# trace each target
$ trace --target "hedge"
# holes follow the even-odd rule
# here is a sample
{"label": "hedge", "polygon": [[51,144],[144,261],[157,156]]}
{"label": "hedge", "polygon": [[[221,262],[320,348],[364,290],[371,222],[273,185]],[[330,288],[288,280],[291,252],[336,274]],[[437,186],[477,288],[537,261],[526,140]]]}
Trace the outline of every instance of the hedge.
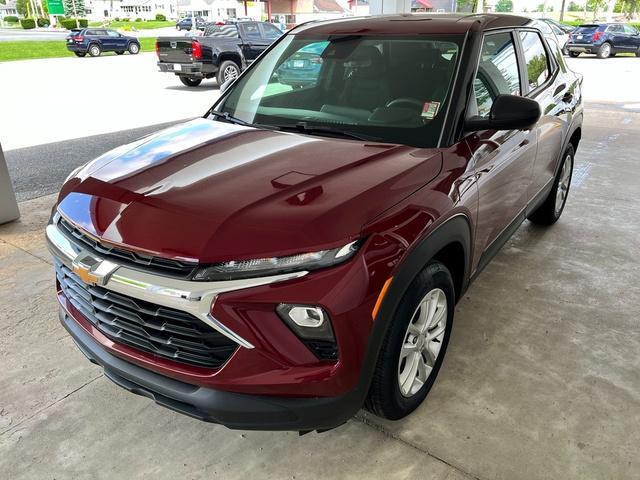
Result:
{"label": "hedge", "polygon": [[[78,28],[76,24],[76,19],[70,18],[66,18],[68,19],[59,19],[59,24],[68,30],[70,30]],[[86,28],[88,25],[88,20],[86,19],[79,19],[79,24],[80,28]]]}
{"label": "hedge", "polygon": [[48,27],[50,24],[50,22],[48,18],[45,18],[41,17],[37,19],[37,23],[38,27]]}
{"label": "hedge", "polygon": [[155,16],[155,20],[158,21],[166,21],[167,19],[165,15],[163,14],[156,14]]}
{"label": "hedge", "polygon": [[20,19],[20,23],[23,29],[34,29],[36,26],[36,22],[34,19],[30,18]]}
{"label": "hedge", "polygon": [[19,18],[16,16],[7,16],[3,19],[8,23],[17,23],[19,22]]}

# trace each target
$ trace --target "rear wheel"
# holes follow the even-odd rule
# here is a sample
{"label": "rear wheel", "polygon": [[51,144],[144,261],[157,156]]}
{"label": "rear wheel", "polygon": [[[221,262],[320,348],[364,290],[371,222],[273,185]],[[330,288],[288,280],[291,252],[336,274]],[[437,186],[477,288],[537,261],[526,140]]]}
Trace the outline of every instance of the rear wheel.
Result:
{"label": "rear wheel", "polygon": [[90,44],[88,51],[89,55],[93,57],[97,57],[100,56],[102,51],[101,50],[100,46],[96,44],[92,44],[91,46]]}
{"label": "rear wheel", "polygon": [[580,54],[582,52],[570,51],[569,52],[569,56],[575,58],[577,58]]}
{"label": "rear wheel", "polygon": [[180,76],[180,80],[185,86],[192,87],[196,87],[200,85],[202,81],[202,79],[186,77],[187,76]]}
{"label": "rear wheel", "polygon": [[608,58],[611,54],[611,46],[610,44],[605,42],[599,48],[597,54],[598,58],[604,59]]}
{"label": "rear wheel", "polygon": [[86,56],[86,52],[74,52],[77,57],[84,57]]}
{"label": "rear wheel", "polygon": [[427,395],[435,380],[443,360],[451,332],[454,309],[454,290],[452,278],[448,269],[441,262],[431,261],[414,280],[402,299],[389,327],[381,348],[365,407],[376,415],[391,419],[399,419],[409,414],[419,406]]}
{"label": "rear wheel", "polygon": [[140,46],[136,43],[133,43],[133,42],[129,44],[128,49],[129,53],[133,55],[134,55],[138,54],[140,50]]}
{"label": "rear wheel", "polygon": [[225,81],[236,79],[240,74],[240,68],[234,61],[228,60],[222,63],[217,73],[217,79],[218,85],[222,85]]}
{"label": "rear wheel", "polygon": [[528,218],[531,222],[541,225],[550,225],[556,222],[559,218],[565,206],[571,182],[574,162],[574,147],[570,144],[565,151],[561,164],[552,189],[542,205],[529,215]]}

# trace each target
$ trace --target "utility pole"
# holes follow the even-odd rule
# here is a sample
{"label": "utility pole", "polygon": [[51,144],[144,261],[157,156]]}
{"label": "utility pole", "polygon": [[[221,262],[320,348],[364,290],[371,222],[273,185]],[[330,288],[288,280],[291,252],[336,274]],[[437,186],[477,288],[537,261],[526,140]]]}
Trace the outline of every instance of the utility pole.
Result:
{"label": "utility pole", "polygon": [[560,15],[559,18],[560,22],[562,22],[564,17],[565,5],[566,0],[562,0],[561,7]]}
{"label": "utility pole", "polygon": [[71,0],[72,2],[72,6],[76,23],[77,30],[78,29],[80,28],[79,23],[77,12],[77,10],[75,0]]}

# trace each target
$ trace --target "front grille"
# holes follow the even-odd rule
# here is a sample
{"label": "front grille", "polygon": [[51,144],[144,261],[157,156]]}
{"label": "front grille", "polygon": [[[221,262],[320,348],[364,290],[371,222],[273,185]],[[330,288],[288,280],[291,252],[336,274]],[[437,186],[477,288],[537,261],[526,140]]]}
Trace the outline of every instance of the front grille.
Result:
{"label": "front grille", "polygon": [[67,236],[70,240],[102,258],[114,260],[117,263],[153,273],[170,276],[178,278],[190,278],[199,264],[195,262],[189,262],[170,259],[138,253],[113,246],[109,246],[99,242],[76,227],[62,217],[61,217],[58,223],[61,232]]}
{"label": "front grille", "polygon": [[229,359],[237,347],[236,343],[214,330],[192,315],[182,311],[165,307],[117,293],[98,286],[87,285],[62,263],[56,260],[55,265],[57,279],[63,292],[71,303],[90,323],[111,340],[165,358],[186,364],[212,368],[218,368]]}

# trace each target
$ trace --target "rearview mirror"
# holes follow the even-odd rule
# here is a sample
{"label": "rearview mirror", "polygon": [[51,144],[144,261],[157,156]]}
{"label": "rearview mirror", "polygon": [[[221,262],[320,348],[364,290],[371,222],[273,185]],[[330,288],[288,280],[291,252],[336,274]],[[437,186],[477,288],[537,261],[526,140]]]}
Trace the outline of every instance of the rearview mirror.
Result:
{"label": "rearview mirror", "polygon": [[503,94],[497,96],[493,103],[488,117],[475,116],[465,121],[465,130],[469,131],[492,130],[507,130],[528,129],[535,125],[541,115],[540,107],[537,101],[527,98],[514,95]]}

